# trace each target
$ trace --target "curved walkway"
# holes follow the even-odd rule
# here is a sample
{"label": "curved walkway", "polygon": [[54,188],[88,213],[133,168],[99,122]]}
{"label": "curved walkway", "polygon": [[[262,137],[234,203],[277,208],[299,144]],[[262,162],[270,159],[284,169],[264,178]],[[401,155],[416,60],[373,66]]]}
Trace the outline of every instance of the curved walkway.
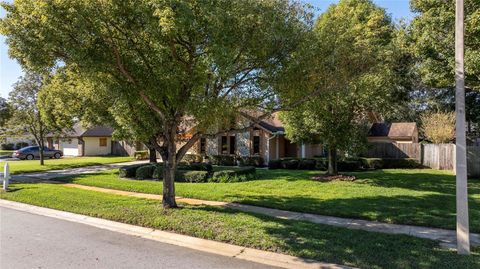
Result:
{"label": "curved walkway", "polygon": [[[283,219],[308,221],[315,223],[354,229],[384,233],[391,234],[402,234],[422,238],[441,241],[443,246],[449,248],[456,248],[456,233],[454,230],[408,225],[391,224],[379,222],[347,218],[343,218],[313,214],[295,212],[242,204],[217,201],[211,201],[189,198],[177,197],[177,202],[194,205],[200,205],[221,206],[245,212],[260,214]],[[99,192],[147,199],[162,200],[162,196],[160,195],[142,193],[125,191],[68,183],[62,185],[64,186]],[[471,238],[471,244],[474,246],[480,246],[480,234],[470,234]]]}

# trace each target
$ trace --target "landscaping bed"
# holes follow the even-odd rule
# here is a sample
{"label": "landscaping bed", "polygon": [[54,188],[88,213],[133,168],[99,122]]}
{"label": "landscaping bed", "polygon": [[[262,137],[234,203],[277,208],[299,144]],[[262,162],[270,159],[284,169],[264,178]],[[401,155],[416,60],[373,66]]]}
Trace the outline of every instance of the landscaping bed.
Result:
{"label": "landscaping bed", "polygon": [[476,248],[471,256],[457,255],[455,252],[439,248],[438,242],[402,235],[392,235],[328,226],[301,221],[285,220],[227,209],[219,207],[182,205],[182,209],[164,210],[159,201],[120,196],[77,189],[51,184],[13,184],[11,192],[0,194],[0,198],[81,214],[147,227],[249,247],[333,263],[365,268],[480,268],[480,251]]}
{"label": "landscaping bed", "polygon": [[[178,166],[175,177],[175,181],[179,182],[200,183],[210,182],[211,183],[221,183],[242,182],[252,180],[256,178],[256,172],[255,167],[224,167],[212,166],[211,164],[201,163],[192,163],[190,164],[182,164]],[[126,178],[142,180],[148,179],[155,180],[162,180],[164,175],[164,167],[162,163],[155,164],[150,164],[130,165],[119,168],[119,176],[122,178]]]}
{"label": "landscaping bed", "polygon": [[[417,159],[405,158],[396,159],[390,158],[347,158],[345,159],[341,159],[337,161],[337,167],[339,171],[343,172],[362,171],[382,169],[413,169],[424,168]],[[320,158],[283,158],[269,161],[268,166],[269,169],[307,170],[327,170],[328,166],[328,160],[322,157]]]}

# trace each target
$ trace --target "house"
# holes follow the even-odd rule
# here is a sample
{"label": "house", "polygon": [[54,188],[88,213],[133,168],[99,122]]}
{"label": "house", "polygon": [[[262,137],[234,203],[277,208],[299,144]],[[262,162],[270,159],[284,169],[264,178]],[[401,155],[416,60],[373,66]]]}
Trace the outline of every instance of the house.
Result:
{"label": "house", "polygon": [[291,142],[285,135],[285,130],[281,121],[278,113],[274,113],[270,118],[263,120],[245,132],[234,134],[227,134],[214,138],[201,138],[192,148],[189,153],[204,155],[215,155],[258,156],[263,158],[266,163],[270,160],[288,157],[293,157],[310,158],[316,156],[323,156],[323,147],[319,144],[300,144]]}
{"label": "house", "polygon": [[66,132],[59,137],[53,134],[47,134],[47,147],[62,150],[65,156],[85,156],[108,155],[112,155],[112,137],[113,129],[106,126],[96,126],[92,128],[86,129],[77,124],[71,130]]}
{"label": "house", "polygon": [[368,142],[373,143],[418,143],[418,130],[416,122],[397,122],[395,123],[373,123],[370,128],[368,134]]}

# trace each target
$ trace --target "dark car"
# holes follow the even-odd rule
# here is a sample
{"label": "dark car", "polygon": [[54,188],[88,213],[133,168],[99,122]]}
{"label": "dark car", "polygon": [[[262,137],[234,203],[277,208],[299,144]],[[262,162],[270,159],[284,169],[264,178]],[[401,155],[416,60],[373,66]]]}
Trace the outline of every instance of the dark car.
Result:
{"label": "dark car", "polygon": [[[13,153],[12,156],[14,158],[18,158],[24,160],[24,159],[28,160],[32,160],[40,157],[40,147],[38,146],[28,146],[30,147],[25,147],[18,150]],[[44,157],[46,157],[58,159],[62,157],[63,156],[63,152],[59,150],[44,148]]]}

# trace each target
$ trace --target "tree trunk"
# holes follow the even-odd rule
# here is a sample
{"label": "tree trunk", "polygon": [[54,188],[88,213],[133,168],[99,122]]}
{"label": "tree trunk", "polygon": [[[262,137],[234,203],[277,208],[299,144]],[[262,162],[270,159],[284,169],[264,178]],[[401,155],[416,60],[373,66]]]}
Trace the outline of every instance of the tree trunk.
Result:
{"label": "tree trunk", "polygon": [[151,147],[148,148],[149,152],[149,162],[152,163],[157,163],[157,154],[155,148]]}
{"label": "tree trunk", "polygon": [[176,159],[176,155],[175,132],[173,131],[169,134],[165,135],[165,142],[167,147],[166,158],[164,158],[164,167],[163,190],[163,196],[162,203],[164,208],[176,208],[177,206],[175,199],[175,188],[174,184],[175,180],[176,165],[177,165]]}
{"label": "tree trunk", "polygon": [[337,153],[336,146],[331,144],[328,147],[328,169],[327,174],[330,175],[338,175],[337,164]]}

